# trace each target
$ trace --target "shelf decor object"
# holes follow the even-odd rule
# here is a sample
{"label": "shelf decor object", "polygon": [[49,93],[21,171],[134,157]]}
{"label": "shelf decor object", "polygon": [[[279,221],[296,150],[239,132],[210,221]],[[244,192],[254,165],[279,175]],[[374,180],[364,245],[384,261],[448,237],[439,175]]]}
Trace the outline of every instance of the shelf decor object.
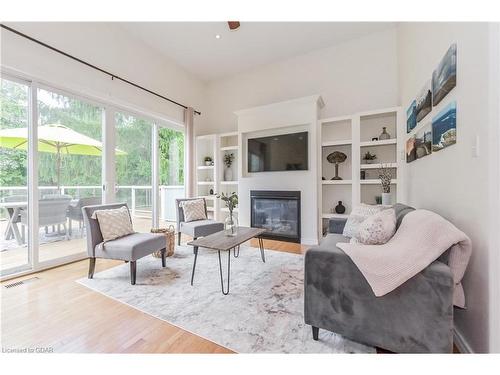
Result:
{"label": "shelf decor object", "polygon": [[342,201],[338,201],[338,205],[335,208],[335,213],[340,214],[344,214],[346,210],[345,206],[342,203]]}
{"label": "shelf decor object", "polygon": [[381,140],[386,140],[391,138],[390,134],[388,133],[386,129],[388,128],[384,127],[382,128],[382,132],[379,136],[378,139]]}
{"label": "shelf decor object", "polygon": [[329,154],[327,157],[328,162],[335,164],[335,176],[331,179],[334,180],[342,180],[342,178],[338,176],[338,168],[339,164],[344,162],[347,158],[347,155],[341,152],[337,151],[334,152]]}
{"label": "shelf decor object", "polygon": [[382,205],[390,205],[391,203],[391,198],[390,189],[392,178],[391,172],[390,172],[389,168],[386,167],[382,165],[379,169],[379,176],[382,187]]}
{"label": "shelf decor object", "polygon": [[371,154],[368,150],[363,157],[363,161],[367,162],[365,163],[368,164],[372,164],[377,158],[378,157],[374,154]]}
{"label": "shelf decor object", "polygon": [[233,173],[231,167],[232,164],[234,159],[234,154],[232,153],[226,153],[223,158],[224,163],[226,167],[224,171],[224,181],[232,181],[233,179]]}

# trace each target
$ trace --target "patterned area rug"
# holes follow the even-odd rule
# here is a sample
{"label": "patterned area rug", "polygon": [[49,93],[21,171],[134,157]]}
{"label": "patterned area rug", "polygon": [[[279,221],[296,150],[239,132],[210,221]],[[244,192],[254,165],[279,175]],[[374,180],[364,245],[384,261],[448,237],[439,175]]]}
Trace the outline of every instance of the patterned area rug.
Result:
{"label": "patterned area rug", "polygon": [[[375,349],[346,339],[342,336],[320,329],[320,341],[313,341],[311,327],[304,323],[303,312],[303,256],[275,251],[266,251],[266,263],[262,262],[258,248],[242,247],[239,258],[231,257],[230,294],[222,296],[217,252],[200,248],[193,287],[189,284],[194,255],[190,247],[180,246],[173,257],[167,258],[167,268],[161,269],[161,259],[146,257],[137,262],[137,282],[135,286],[130,285],[128,264],[124,264],[96,274],[92,280],[84,278],[77,281],[83,285],[107,296],[239,353],[374,353]],[[226,282],[227,253],[222,253],[222,266]]]}

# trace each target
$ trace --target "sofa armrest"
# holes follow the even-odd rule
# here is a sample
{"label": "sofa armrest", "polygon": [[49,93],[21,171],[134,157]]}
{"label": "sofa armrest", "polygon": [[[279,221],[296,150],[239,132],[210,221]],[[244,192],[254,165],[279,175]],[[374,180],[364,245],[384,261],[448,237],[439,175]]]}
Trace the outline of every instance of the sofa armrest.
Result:
{"label": "sofa armrest", "polygon": [[307,251],[305,256],[304,303],[305,323],[343,335],[356,341],[398,352],[450,352],[452,347],[453,307],[452,301],[453,291],[453,280],[449,267],[438,261],[433,262],[430,266],[391,292],[381,297],[376,297],[365,278],[350,258],[338,247],[313,247]]}
{"label": "sofa armrest", "polygon": [[338,234],[342,234],[347,220],[346,218],[331,218],[329,219],[329,223],[328,232],[331,233]]}

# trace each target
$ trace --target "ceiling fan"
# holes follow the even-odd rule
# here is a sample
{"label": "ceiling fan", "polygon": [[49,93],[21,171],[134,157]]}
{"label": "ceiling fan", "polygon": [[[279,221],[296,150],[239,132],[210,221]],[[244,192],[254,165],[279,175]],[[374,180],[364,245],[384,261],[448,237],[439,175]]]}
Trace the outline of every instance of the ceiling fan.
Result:
{"label": "ceiling fan", "polygon": [[233,31],[237,30],[240,26],[240,22],[238,21],[229,21],[227,22],[230,30]]}

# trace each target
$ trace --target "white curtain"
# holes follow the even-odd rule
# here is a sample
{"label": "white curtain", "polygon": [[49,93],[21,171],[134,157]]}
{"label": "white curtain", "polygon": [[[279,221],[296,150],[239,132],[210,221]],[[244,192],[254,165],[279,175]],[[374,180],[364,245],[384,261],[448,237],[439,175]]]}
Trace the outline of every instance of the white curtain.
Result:
{"label": "white curtain", "polygon": [[189,107],[184,111],[185,135],[185,155],[184,176],[185,192],[185,196],[189,198],[194,196],[195,192],[194,186],[195,178],[195,172],[194,149],[194,112],[193,108]]}

